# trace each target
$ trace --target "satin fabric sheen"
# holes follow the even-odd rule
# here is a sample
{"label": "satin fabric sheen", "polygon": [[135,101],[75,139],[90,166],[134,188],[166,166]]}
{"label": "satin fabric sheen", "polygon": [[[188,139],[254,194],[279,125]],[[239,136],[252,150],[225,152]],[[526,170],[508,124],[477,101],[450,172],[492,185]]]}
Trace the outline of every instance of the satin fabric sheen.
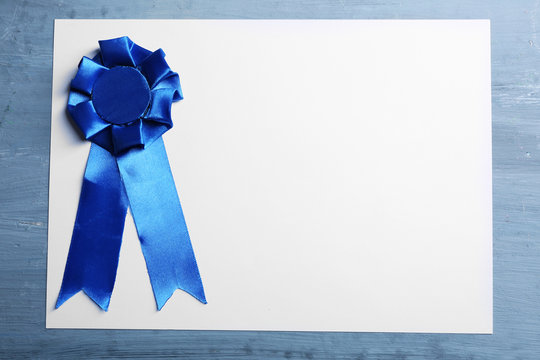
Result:
{"label": "satin fabric sheen", "polygon": [[127,36],[115,39],[100,41],[100,52],[93,60],[85,57],[80,62],[78,72],[72,81],[68,103],[68,111],[86,139],[92,142],[83,181],[77,214],[60,293],[56,305],[56,309],[82,289],[102,310],[108,310],[115,281],[126,214],[129,206],[134,219],[158,309],[162,308],[177,288],[184,290],[202,303],[206,303],[203,286],[161,135],[172,127],[171,110],[172,102],[183,99],[178,74],[170,70],[164,59],[165,55],[161,49],[151,52],[135,44]]}

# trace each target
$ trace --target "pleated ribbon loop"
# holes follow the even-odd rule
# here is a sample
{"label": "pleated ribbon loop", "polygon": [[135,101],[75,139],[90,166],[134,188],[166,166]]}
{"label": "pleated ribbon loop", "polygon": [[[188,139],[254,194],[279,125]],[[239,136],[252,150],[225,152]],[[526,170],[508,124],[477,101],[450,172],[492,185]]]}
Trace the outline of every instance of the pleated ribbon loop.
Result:
{"label": "pleated ribbon loop", "polygon": [[56,309],[82,289],[102,310],[108,310],[116,276],[119,254],[128,206],[133,216],[158,309],[160,310],[176,289],[184,290],[202,303],[206,303],[203,286],[161,135],[172,127],[171,110],[172,103],[183,98],[178,74],[171,70],[165,60],[165,54],[161,49],[152,52],[135,44],[127,36],[114,39],[99,41],[100,51],[93,59],[83,57],[71,85],[68,102],[68,112],[86,139],[92,142],[84,176],[76,218],[62,284],[56,305]]}

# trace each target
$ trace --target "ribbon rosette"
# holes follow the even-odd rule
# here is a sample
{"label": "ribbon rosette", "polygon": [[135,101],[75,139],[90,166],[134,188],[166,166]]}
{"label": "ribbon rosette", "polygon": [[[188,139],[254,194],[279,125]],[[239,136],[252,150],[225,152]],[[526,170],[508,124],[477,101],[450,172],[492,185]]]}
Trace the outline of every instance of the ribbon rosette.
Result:
{"label": "ribbon rosette", "polygon": [[107,311],[114,286],[125,219],[129,205],[135,222],[158,310],[160,310],[176,289],[184,290],[202,303],[206,302],[202,283],[161,135],[172,127],[171,103],[183,99],[178,74],[171,70],[164,59],[165,55],[161,49],[152,52],[135,44],[127,37],[99,41],[100,51],[93,59],[83,57],[71,85],[68,103],[68,111],[86,139],[92,142],[84,176],[76,219],[62,284],[56,308],[81,290],[103,309]]}

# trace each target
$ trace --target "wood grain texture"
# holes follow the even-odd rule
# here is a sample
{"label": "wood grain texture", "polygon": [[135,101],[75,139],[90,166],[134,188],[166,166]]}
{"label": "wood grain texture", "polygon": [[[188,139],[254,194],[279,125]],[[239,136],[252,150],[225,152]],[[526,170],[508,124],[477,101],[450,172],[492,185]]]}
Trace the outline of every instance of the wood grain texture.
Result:
{"label": "wood grain texture", "polygon": [[[396,0],[345,1],[317,0],[286,1],[212,0],[195,1],[185,0],[123,0],[112,2],[108,0],[76,1],[0,0],[0,246],[0,358],[118,358],[267,359],[540,359],[540,125],[540,1],[419,1],[403,2]],[[494,232],[494,335],[254,332],[45,330],[45,309],[48,180],[53,24],[53,18],[283,18],[446,19],[490,18],[492,27],[493,156]]]}

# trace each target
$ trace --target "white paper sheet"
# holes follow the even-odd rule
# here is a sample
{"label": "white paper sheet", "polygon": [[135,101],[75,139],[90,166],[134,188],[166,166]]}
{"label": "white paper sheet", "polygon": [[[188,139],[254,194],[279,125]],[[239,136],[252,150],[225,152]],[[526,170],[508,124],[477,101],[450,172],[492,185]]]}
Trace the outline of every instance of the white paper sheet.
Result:
{"label": "white paper sheet", "polygon": [[[57,20],[55,26],[50,175],[49,231],[47,288],[47,328],[123,328],[492,333],[492,236],[490,34],[488,20],[444,21],[224,20]],[[126,35],[146,49],[164,48],[170,68],[179,73],[186,100],[173,104],[174,129],[163,135],[209,303],[205,306],[178,289],[161,312],[157,311],[134,225],[128,214],[115,287],[108,312],[103,312],[81,292],[54,311],[64,271],[89,145],[79,138],[65,112],[69,83],[82,56],[95,54],[99,40]]]}

